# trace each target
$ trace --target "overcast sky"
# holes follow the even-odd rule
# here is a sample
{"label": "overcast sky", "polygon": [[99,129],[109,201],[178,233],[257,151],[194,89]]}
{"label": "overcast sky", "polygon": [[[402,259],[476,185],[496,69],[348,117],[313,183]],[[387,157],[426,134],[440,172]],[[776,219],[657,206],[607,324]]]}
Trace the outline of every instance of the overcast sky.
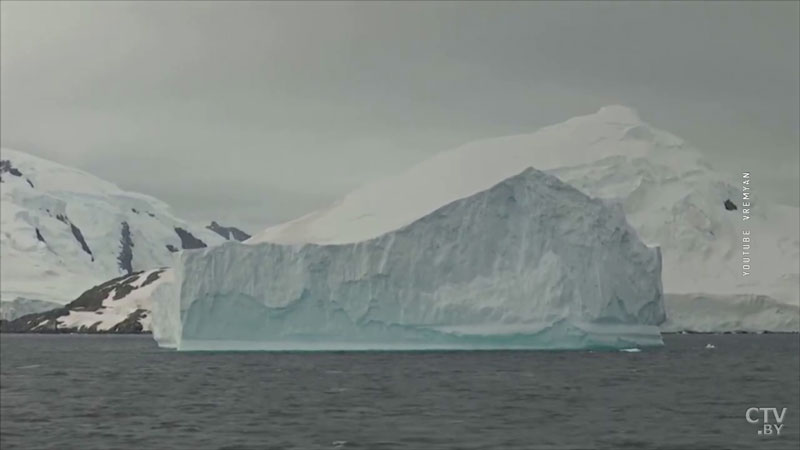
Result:
{"label": "overcast sky", "polygon": [[800,3],[690,2],[670,3],[434,3],[96,2],[1,2],[1,144],[84,169],[128,189],[148,193],[170,203],[179,215],[192,220],[214,219],[253,231],[316,209],[362,183],[402,170],[435,153],[475,139],[526,132],[616,103],[635,107],[646,121],[680,136],[705,151],[715,165],[734,174],[747,169],[774,200],[797,205],[800,188]]}

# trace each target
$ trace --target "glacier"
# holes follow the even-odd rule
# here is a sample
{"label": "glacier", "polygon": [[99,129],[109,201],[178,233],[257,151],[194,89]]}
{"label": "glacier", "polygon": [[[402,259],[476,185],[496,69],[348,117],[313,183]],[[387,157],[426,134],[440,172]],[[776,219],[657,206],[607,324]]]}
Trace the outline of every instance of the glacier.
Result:
{"label": "glacier", "polygon": [[549,174],[530,168],[488,187],[446,203],[404,225],[367,239],[335,243],[249,241],[245,244],[227,242],[215,247],[181,252],[174,270],[174,283],[162,283],[153,295],[152,333],[160,346],[186,350],[478,349],[504,348],[556,349],[644,347],[663,344],[658,327],[665,319],[661,280],[661,250],[646,246],[627,222],[622,207],[592,198]]}
{"label": "glacier", "polygon": [[60,307],[61,305],[57,303],[39,300],[20,298],[16,298],[15,300],[9,301],[0,301],[0,321],[10,321],[26,315],[42,312]]}

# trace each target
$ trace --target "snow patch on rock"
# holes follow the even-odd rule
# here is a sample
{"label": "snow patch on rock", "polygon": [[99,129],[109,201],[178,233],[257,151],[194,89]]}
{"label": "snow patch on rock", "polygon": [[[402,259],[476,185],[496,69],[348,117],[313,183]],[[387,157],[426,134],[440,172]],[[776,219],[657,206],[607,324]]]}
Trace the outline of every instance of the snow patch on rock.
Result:
{"label": "snow patch on rock", "polygon": [[160,269],[137,272],[110,280],[93,287],[68,304],[30,314],[23,315],[3,324],[3,331],[14,332],[81,333],[142,333],[151,331],[151,312],[154,294],[162,284],[170,284],[173,280],[170,269]]}

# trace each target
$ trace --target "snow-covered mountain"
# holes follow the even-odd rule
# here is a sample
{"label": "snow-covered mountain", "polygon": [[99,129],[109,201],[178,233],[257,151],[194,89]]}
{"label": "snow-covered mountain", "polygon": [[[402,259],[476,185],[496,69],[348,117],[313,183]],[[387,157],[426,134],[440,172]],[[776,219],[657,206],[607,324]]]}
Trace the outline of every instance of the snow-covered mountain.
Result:
{"label": "snow-covered mountain", "polygon": [[552,176],[530,168],[480,192],[449,203],[407,225],[370,239],[340,245],[298,245],[267,243],[244,245],[232,242],[200,251],[184,252],[175,268],[177,277],[173,292],[153,304],[153,334],[160,345],[182,349],[213,349],[552,348],[624,347],[662,344],[658,326],[664,319],[661,284],[661,258],[658,249],[645,247],[625,220],[622,209],[589,197]]}
{"label": "snow-covered mountain", "polygon": [[[705,318],[695,318],[685,327],[702,331],[732,328],[786,330],[800,330],[797,308],[800,303],[800,215],[798,208],[773,204],[759,193],[758,182],[770,174],[752,173],[750,179],[751,206],[743,206],[742,173],[718,173],[699,153],[680,138],[644,123],[633,109],[621,106],[608,106],[595,113],[541,129],[533,133],[479,141],[439,154],[403,173],[357,189],[329,207],[256,234],[247,244],[266,242],[289,244],[343,244],[369,239],[408,224],[451,201],[482,191],[530,166],[545,170],[589,195],[622,205],[628,220],[646,244],[661,247],[664,259],[663,280],[668,312],[672,308],[675,317],[691,317],[695,305]],[[743,316],[737,321],[714,316],[705,305],[710,295],[721,301],[732,300],[729,306]],[[748,275],[743,275],[743,230],[749,230],[752,242]],[[758,305],[783,318],[763,321]],[[743,302],[742,296],[763,296],[768,302]],[[746,222],[743,218],[744,208],[749,209]],[[685,323],[671,323],[681,329]]]}
{"label": "snow-covered mountain", "polygon": [[151,312],[153,292],[163,283],[172,281],[172,273],[170,269],[161,268],[124,275],[90,288],[73,301],[64,306],[59,306],[46,311],[29,314],[0,323],[3,332],[24,332],[57,333],[79,332],[84,333],[139,333],[151,331]]}
{"label": "snow-covered mountain", "polygon": [[183,249],[200,248],[221,243],[227,240],[215,231],[191,224],[174,216],[166,204],[150,196],[122,190],[115,185],[82,171],[14,150],[2,149],[0,155],[0,296],[5,309],[11,300],[19,299],[16,303],[40,300],[64,304],[73,300],[88,288],[119,276],[171,265],[174,253]]}

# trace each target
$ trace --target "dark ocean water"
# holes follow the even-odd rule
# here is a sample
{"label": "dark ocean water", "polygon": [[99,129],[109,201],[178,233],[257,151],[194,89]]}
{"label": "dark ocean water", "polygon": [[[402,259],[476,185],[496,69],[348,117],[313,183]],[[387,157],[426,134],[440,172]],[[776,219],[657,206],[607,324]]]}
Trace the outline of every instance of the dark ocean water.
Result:
{"label": "dark ocean water", "polygon": [[[715,449],[800,449],[800,335],[666,335],[666,347],[637,353],[500,351],[456,352],[230,353],[179,353],[159,349],[148,336],[85,336],[3,335],[0,339],[0,446],[3,450],[22,449],[321,449]],[[787,408],[780,436],[765,437],[756,433],[760,426],[744,420],[749,407]]]}

